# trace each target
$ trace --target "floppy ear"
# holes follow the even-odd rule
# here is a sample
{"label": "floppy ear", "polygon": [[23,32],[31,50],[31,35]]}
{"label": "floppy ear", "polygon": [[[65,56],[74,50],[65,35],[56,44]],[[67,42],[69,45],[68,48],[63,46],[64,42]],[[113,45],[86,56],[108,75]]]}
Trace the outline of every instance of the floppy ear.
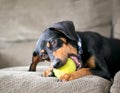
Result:
{"label": "floppy ear", "polygon": [[76,34],[74,25],[72,21],[64,21],[56,23],[54,25],[49,28],[49,29],[54,30],[56,30],[62,32],[64,35],[65,33],[65,36],[72,40],[76,41],[77,39],[77,35]]}

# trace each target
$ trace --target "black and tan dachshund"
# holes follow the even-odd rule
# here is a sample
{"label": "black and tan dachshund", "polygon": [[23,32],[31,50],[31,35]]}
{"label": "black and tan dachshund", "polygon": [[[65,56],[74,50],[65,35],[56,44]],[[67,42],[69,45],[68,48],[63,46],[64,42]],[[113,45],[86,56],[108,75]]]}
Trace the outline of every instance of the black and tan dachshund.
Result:
{"label": "black and tan dachshund", "polygon": [[35,71],[36,69],[37,64],[42,61],[47,60],[51,62],[51,65],[49,69],[44,72],[44,76],[47,76],[54,75],[54,73],[52,71],[53,68],[57,68],[61,67],[65,64],[67,59],[70,58],[74,61],[77,67],[76,71],[70,74],[66,74],[60,77],[60,80],[67,81],[79,78],[83,76],[90,75],[96,75],[104,78],[109,80],[114,77],[114,76],[120,69],[120,41],[116,39],[106,38],[94,32],[75,32],[75,28],[73,22],[71,21],[63,21],[61,22],[55,23],[54,25],[48,28],[42,33],[37,42],[36,45],[34,52],[33,51],[32,63],[29,69],[29,71]]}

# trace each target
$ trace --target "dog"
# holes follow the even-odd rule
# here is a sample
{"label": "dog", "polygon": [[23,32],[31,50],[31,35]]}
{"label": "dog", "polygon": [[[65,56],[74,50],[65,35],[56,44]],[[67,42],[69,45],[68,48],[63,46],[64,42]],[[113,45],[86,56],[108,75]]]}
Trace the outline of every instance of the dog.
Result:
{"label": "dog", "polygon": [[120,69],[120,40],[109,38],[104,37],[100,35],[97,33],[88,31],[84,32],[77,32],[75,31],[75,27],[72,21],[62,21],[52,25],[52,26],[46,29],[41,35],[38,40],[36,44],[35,50],[33,52],[32,62],[30,66],[29,71],[36,71],[36,67],[39,62],[44,61],[46,60],[51,62],[51,65],[49,69],[44,72],[44,76],[54,76],[53,69],[54,68],[59,68],[63,66],[66,62],[68,58],[71,58],[75,63],[77,68],[75,72],[69,74],[65,74],[60,77],[60,80],[64,81],[68,81],[80,78],[81,77],[89,75],[96,75],[102,77],[106,79],[111,80],[114,76]]}

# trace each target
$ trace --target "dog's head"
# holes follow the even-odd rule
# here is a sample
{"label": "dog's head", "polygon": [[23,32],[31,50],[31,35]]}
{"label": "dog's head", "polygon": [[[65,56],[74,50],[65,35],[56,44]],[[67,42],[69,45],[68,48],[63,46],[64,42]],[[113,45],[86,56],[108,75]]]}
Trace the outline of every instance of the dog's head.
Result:
{"label": "dog's head", "polygon": [[79,39],[75,32],[74,24],[70,21],[61,21],[63,22],[59,22],[55,24],[49,28],[44,31],[39,38],[36,45],[35,49],[33,53],[33,60],[35,56],[39,57],[40,61],[46,60],[50,60],[52,65],[54,68],[58,68],[62,66],[66,63],[67,59],[69,58],[73,59],[77,66],[81,67],[82,65],[81,59],[80,55],[78,51],[79,49],[79,45],[77,44],[82,42],[78,42]]}

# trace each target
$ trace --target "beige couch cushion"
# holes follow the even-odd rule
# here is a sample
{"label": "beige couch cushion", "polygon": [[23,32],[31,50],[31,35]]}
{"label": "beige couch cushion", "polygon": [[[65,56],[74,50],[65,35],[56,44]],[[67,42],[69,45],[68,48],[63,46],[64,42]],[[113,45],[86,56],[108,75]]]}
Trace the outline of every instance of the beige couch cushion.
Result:
{"label": "beige couch cushion", "polygon": [[62,82],[58,81],[58,79],[54,77],[42,77],[42,71],[48,67],[49,66],[41,66],[37,68],[37,72],[28,72],[28,67],[18,67],[2,69],[0,71],[0,92],[3,93],[89,93],[109,93],[111,83],[107,80],[104,79],[100,77],[94,76],[88,76],[77,79],[72,81],[66,82]]}
{"label": "beige couch cushion", "polygon": [[115,75],[113,84],[111,88],[111,93],[119,93],[120,91],[120,71]]}
{"label": "beige couch cushion", "polygon": [[114,31],[114,36],[115,38],[119,38],[120,40],[120,0],[113,0],[113,17]]}
{"label": "beige couch cushion", "polygon": [[2,43],[4,44],[0,43],[0,46],[2,46],[0,49],[0,68],[3,68],[15,66],[27,66],[31,64],[32,60],[32,53],[34,49],[34,47],[36,43],[36,41],[32,42],[26,42],[12,43]]}
{"label": "beige couch cushion", "polygon": [[[0,0],[0,30],[1,32],[0,37],[0,41],[9,41],[26,40],[37,39],[40,33],[41,32],[46,28],[53,24],[54,23],[63,20],[70,20],[74,21],[77,30],[93,29],[95,27],[99,28],[95,30],[101,33],[102,32],[102,33],[106,32],[108,34],[103,34],[103,35],[109,36],[110,32],[109,29],[110,27],[108,26],[111,18],[111,0],[57,0],[59,1],[53,0]],[[106,27],[102,25],[106,25],[108,27]],[[102,31],[99,31],[103,28]]]}

